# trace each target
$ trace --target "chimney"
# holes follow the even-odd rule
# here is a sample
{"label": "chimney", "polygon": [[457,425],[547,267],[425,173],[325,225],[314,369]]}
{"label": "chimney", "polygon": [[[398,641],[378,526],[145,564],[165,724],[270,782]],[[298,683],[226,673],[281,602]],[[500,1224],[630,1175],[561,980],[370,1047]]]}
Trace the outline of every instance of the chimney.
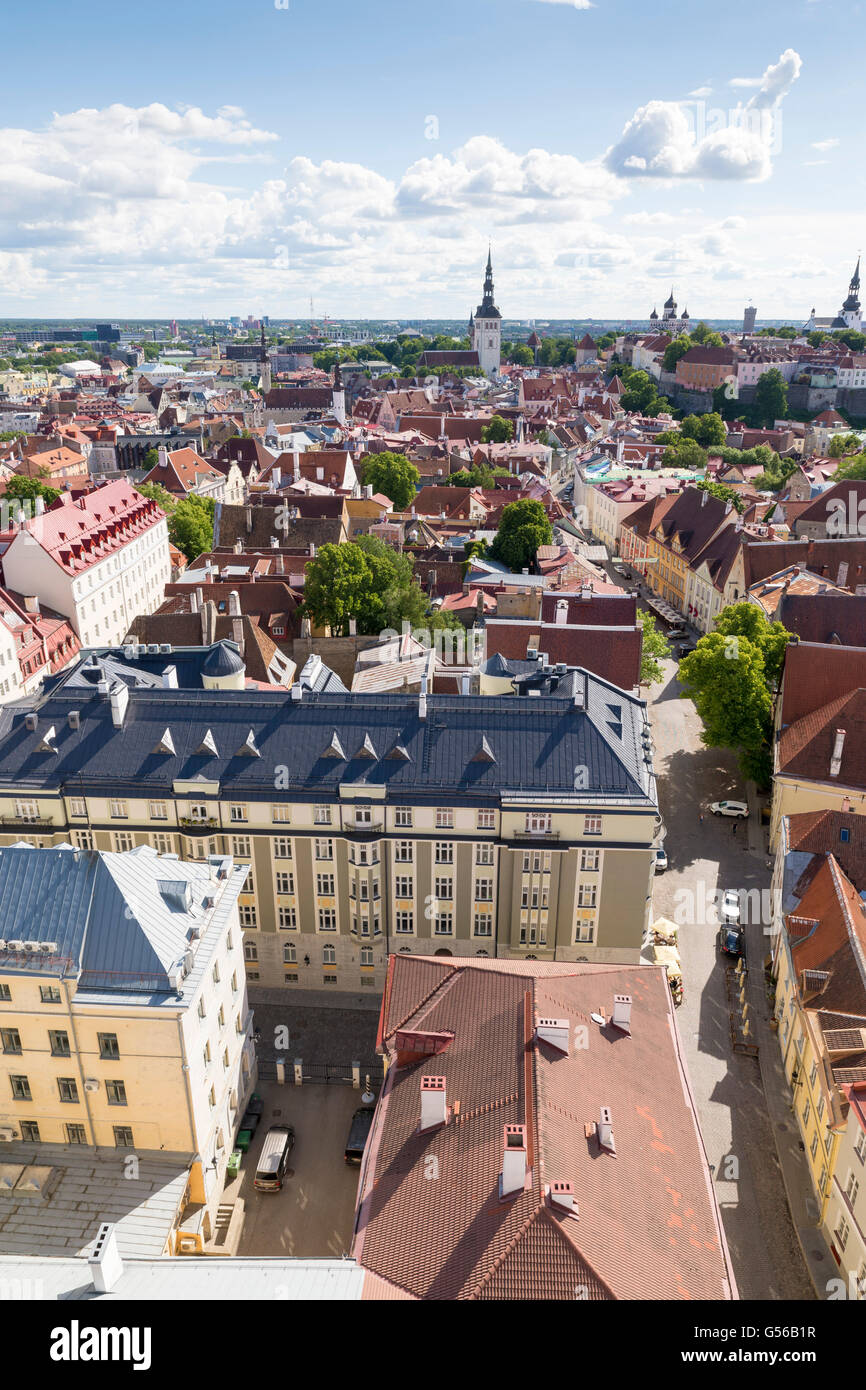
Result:
{"label": "chimney", "polygon": [[425,720],[427,716],[427,687],[428,683],[426,674],[421,677],[421,688],[419,698],[419,719]]}
{"label": "chimney", "polygon": [[500,1183],[500,1196],[504,1198],[518,1194],[524,1190],[527,1168],[526,1125],[506,1124],[504,1128],[503,1145],[503,1162]]}
{"label": "chimney", "polygon": [[601,1147],[611,1153],[615,1154],[615,1147],[612,1126],[612,1117],[609,1107],[601,1106],[597,1129],[598,1139]]}
{"label": "chimney", "polygon": [[202,606],[200,612],[201,617],[202,641],[202,646],[212,646],[216,639],[216,604],[211,600],[207,600]]}
{"label": "chimney", "polygon": [[569,1051],[569,1019],[539,1018],[536,1025],[536,1037],[538,1041],[543,1042],[568,1056]]}
{"label": "chimney", "polygon": [[243,658],[245,645],[243,623],[243,617],[232,617],[232,639],[238,647],[240,654]]}
{"label": "chimney", "polygon": [[349,618],[349,635],[353,637],[357,635],[357,620],[354,618]]}
{"label": "chimney", "polygon": [[300,479],[300,466],[299,455],[297,451],[294,451],[293,456],[293,481],[297,483]]}
{"label": "chimney", "polygon": [[38,496],[35,500],[35,514],[38,516],[44,514],[45,506],[44,498],[42,496]]}
{"label": "chimney", "polygon": [[162,687],[165,689],[178,689],[178,681],[176,668],[173,664],[169,664],[162,672]]}
{"label": "chimney", "polygon": [[229,593],[229,616],[236,617],[241,615],[241,611],[239,595],[238,591],[234,590]]}
{"label": "chimney", "polygon": [[611,1020],[612,1025],[624,1032],[631,1033],[630,1021],[632,1002],[632,996],[626,995],[614,995],[613,1002],[613,1012]]}
{"label": "chimney", "polygon": [[461,678],[461,694],[467,697],[470,693],[470,679],[468,675],[463,675]]}
{"label": "chimney", "polygon": [[421,1115],[420,1126],[421,1130],[427,1130],[446,1123],[447,1115],[446,1092],[446,1078],[439,1076],[421,1076]]}
{"label": "chimney", "polygon": [[279,490],[282,480],[282,474],[280,466],[275,466],[272,470],[271,477],[274,490]]}
{"label": "chimney", "polygon": [[837,729],[835,733],[835,738],[833,750],[830,763],[830,777],[839,777],[841,769],[842,754],[846,735],[845,729]]}
{"label": "chimney", "polygon": [[[34,595],[26,595],[23,599],[23,606],[26,612],[39,614],[40,610],[38,597]],[[41,498],[36,500],[42,500]]]}
{"label": "chimney", "polygon": [[129,699],[129,689],[123,682],[119,681],[110,688],[110,699],[112,722],[115,728],[122,728],[125,714]]}
{"label": "chimney", "polygon": [[847,581],[848,567],[848,561],[841,561],[838,568],[836,584],[840,587],[844,587]]}
{"label": "chimney", "polygon": [[559,599],[556,604],[555,613],[555,625],[566,625],[568,617],[568,605],[567,601],[563,599]]}
{"label": "chimney", "polygon": [[125,1271],[118,1247],[116,1235],[116,1225],[112,1223],[102,1223],[98,1230],[92,1253],[87,1260],[92,1274],[94,1290],[99,1293],[108,1293],[112,1291]]}
{"label": "chimney", "polygon": [[550,1205],[553,1209],[566,1214],[577,1216],[578,1211],[574,1196],[573,1182],[568,1181],[555,1181],[550,1184],[548,1195]]}
{"label": "chimney", "polygon": [[702,492],[702,498],[701,507],[705,506],[709,495],[708,491],[705,488]]}
{"label": "chimney", "polygon": [[247,536],[251,534],[253,527],[253,513],[251,505],[245,508],[245,514],[246,530]]}
{"label": "chimney", "polygon": [[198,589],[190,591],[190,612],[193,614],[198,614],[200,610],[201,598],[201,591]]}

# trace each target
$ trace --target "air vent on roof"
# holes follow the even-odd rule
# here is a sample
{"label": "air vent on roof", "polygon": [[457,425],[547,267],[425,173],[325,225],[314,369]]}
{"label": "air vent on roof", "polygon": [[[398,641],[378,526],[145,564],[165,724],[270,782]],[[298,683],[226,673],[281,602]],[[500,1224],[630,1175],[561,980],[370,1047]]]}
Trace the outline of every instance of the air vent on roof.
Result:
{"label": "air vent on roof", "polygon": [[250,729],[244,742],[237,750],[236,756],[260,757],[262,755],[256,745],[254,731]]}
{"label": "air vent on roof", "polygon": [[170,728],[166,728],[162,736],[152,751],[155,754],[164,754],[175,755],[176,752]]}
{"label": "air vent on roof", "polygon": [[46,752],[55,753],[58,751],[54,743],[56,735],[55,725],[51,725],[35,749],[36,752]]}
{"label": "air vent on roof", "polygon": [[217,756],[218,752],[212,732],[209,728],[203,740],[195,751],[195,755],[208,756]]}
{"label": "air vent on roof", "polygon": [[34,712],[28,712],[25,716],[25,726],[29,731],[33,731],[37,728],[38,722],[38,715]]}
{"label": "air vent on roof", "polygon": [[159,644],[149,644],[147,647],[147,653],[151,655],[159,654]]}
{"label": "air vent on roof", "polygon": [[495,763],[496,759],[491,748],[487,737],[483,736],[480,744],[473,756],[471,762]]}
{"label": "air vent on roof", "polygon": [[68,711],[67,718],[68,727],[73,730],[76,730],[80,728],[80,712],[77,710]]}
{"label": "air vent on roof", "polygon": [[336,731],[334,731],[331,739],[327,747],[323,752],[321,756],[327,758],[347,760],[342,744]]}
{"label": "air vent on roof", "polygon": [[170,643],[160,644],[160,652],[163,654],[170,654],[172,650],[172,647]]}
{"label": "air vent on roof", "polygon": [[365,733],[364,740],[355,753],[355,758],[364,759],[377,759],[378,756],[369,734]]}
{"label": "air vent on roof", "polygon": [[386,756],[386,760],[406,761],[410,760],[410,756],[405,748],[401,743],[396,743]]}

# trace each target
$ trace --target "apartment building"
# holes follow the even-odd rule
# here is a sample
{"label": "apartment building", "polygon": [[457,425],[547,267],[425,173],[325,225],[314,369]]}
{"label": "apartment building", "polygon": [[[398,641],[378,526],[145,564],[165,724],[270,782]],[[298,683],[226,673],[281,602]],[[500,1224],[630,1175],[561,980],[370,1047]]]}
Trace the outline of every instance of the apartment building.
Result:
{"label": "apartment building", "polygon": [[66,493],[50,508],[42,511],[37,498],[37,515],[18,524],[15,535],[2,557],[6,586],[24,595],[35,595],[39,602],[68,617],[82,646],[119,643],[137,615],[154,610],[163,601],[165,584],[172,578],[166,516],[154,502],[139,495],[128,482],[116,480],[74,500]]}
{"label": "apartment building", "polygon": [[583,670],[570,672],[557,688],[530,701],[501,696],[318,693],[297,682],[291,690],[244,690],[242,662],[224,659],[217,648],[148,653],[132,647],[106,655],[100,669],[61,677],[33,708],[0,711],[0,838],[8,843],[24,836],[46,845],[69,839],[80,848],[120,852],[141,844],[194,861],[225,852],[250,870],[239,904],[248,979],[268,985],[350,989],[382,987],[388,951],[630,963],[637,960],[650,909],[655,838],[660,828],[646,702]]}
{"label": "apartment building", "polygon": [[220,1192],[236,1128],[256,1075],[252,1023],[247,1002],[238,898],[249,870],[218,854],[201,863],[184,862],[144,844],[126,853],[75,848],[69,842],[42,849],[20,843],[0,848],[0,1136],[10,1162],[19,1145],[79,1145],[139,1153],[163,1151],[189,1156],[191,1200],[202,1204],[201,1236]]}
{"label": "apartment building", "polygon": [[846,1297],[850,1299],[866,1299],[866,1170],[866,1080],[860,1080],[842,1087],[849,1105],[846,1126],[840,1139],[835,1169],[830,1187],[824,1222],[824,1236],[839,1266],[839,1274],[844,1281]]}

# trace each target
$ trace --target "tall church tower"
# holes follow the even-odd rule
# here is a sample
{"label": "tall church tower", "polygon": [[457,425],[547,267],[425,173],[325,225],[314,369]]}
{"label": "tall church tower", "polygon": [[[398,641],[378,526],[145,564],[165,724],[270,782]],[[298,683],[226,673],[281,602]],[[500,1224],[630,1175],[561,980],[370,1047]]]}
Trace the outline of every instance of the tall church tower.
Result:
{"label": "tall church tower", "polygon": [[261,345],[259,367],[260,371],[260,388],[263,396],[267,394],[271,389],[271,369],[267,349],[264,324],[262,324],[260,342]]}
{"label": "tall church tower", "polygon": [[492,377],[499,377],[501,361],[501,314],[494,302],[494,291],[491,256],[489,248],[484,284],[482,301],[476,310],[473,321],[473,332],[470,339],[472,347],[478,353],[480,365],[485,374]]}
{"label": "tall church tower", "polygon": [[862,321],[861,306],[859,297],[860,285],[860,256],[858,260],[850,283],[848,296],[844,302],[841,315],[844,319],[848,328],[858,331],[862,331]]}

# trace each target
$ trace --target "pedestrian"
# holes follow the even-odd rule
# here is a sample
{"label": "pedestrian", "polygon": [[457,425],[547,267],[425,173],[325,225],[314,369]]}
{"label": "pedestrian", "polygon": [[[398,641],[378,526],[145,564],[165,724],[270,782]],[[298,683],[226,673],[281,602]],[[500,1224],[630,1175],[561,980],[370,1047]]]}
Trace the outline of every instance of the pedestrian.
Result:
{"label": "pedestrian", "polygon": [[704,821],[704,817],[703,813],[701,813],[699,819],[700,824],[702,825]]}
{"label": "pedestrian", "polygon": [[736,836],[738,827],[735,819],[732,826],[732,832],[734,836]]}

